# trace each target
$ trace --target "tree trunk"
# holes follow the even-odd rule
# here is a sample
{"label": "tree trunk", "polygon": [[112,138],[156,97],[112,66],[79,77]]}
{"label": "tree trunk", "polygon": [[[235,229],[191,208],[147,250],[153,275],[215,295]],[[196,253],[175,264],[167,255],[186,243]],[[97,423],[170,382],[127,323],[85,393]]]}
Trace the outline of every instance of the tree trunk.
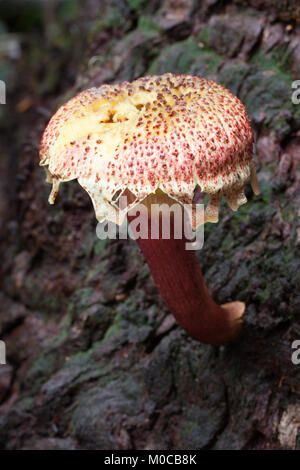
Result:
{"label": "tree trunk", "polygon": [[[140,2],[86,0],[84,7],[69,6],[56,12],[57,28],[45,31],[44,11],[36,1],[36,23],[28,25],[27,2],[16,2],[15,12],[6,17],[0,6],[0,16],[11,32],[17,23],[24,47],[18,48],[19,37],[9,32],[4,41],[14,41],[17,56],[12,58],[10,45],[0,59],[1,71],[5,69],[7,86],[7,105],[0,105],[0,154],[1,283],[0,338],[6,345],[6,365],[0,365],[0,444],[3,449],[258,449],[300,448],[299,428],[300,424],[300,342],[300,257],[299,192],[300,172],[300,106],[292,82],[300,78],[300,49],[299,10],[292,7],[295,2],[251,1],[158,1]],[[262,193],[257,197],[247,190],[248,203],[235,212],[222,204],[219,224],[206,224],[204,248],[198,254],[206,284],[218,305],[237,299],[246,303],[242,335],[237,343],[210,347],[193,340],[176,323],[159,295],[138,245],[132,240],[99,240],[96,235],[96,223],[90,199],[75,181],[62,185],[56,204],[49,207],[47,200],[49,190],[38,162],[39,143],[45,125],[58,106],[80,90],[115,81],[130,80],[149,73],[160,74],[165,72],[192,73],[216,80],[232,90],[246,105],[256,134],[257,148],[256,162]],[[12,25],[13,14],[22,20]]]}

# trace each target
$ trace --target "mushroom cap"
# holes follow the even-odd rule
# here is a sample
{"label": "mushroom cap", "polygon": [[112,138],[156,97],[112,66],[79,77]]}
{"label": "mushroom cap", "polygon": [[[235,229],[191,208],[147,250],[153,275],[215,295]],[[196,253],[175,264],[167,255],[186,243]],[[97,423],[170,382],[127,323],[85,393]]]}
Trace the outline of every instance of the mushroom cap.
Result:
{"label": "mushroom cap", "polygon": [[[132,81],[92,88],[82,92],[62,106],[51,119],[43,135],[40,151],[41,165],[47,167],[48,181],[54,183],[49,202],[54,203],[60,182],[76,179],[91,197],[98,221],[110,220],[121,223],[128,210],[159,189],[175,200],[183,204],[192,204],[196,186],[211,196],[206,211],[205,221],[218,222],[218,207],[223,194],[234,211],[247,201],[244,192],[247,177],[251,176],[252,187],[255,193],[259,192],[253,161],[253,132],[245,107],[230,91],[213,81],[190,75],[175,75],[168,73],[160,76],[148,76]],[[119,208],[118,199],[127,189],[133,194],[134,200],[126,207]]]}

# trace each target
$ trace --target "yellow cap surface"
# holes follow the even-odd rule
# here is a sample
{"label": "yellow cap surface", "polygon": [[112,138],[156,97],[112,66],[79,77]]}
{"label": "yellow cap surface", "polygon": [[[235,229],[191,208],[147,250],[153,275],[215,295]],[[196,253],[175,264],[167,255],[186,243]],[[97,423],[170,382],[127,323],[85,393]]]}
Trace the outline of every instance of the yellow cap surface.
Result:
{"label": "yellow cap surface", "polygon": [[[252,186],[255,193],[259,191],[253,163],[253,135],[250,122],[244,105],[224,87],[212,81],[189,75],[168,75],[143,77],[131,83],[126,82],[89,89],[76,96],[59,109],[50,121],[43,135],[40,152],[41,164],[47,167],[49,181],[55,183],[49,201],[54,202],[60,182],[77,179],[91,197],[98,221],[123,219],[128,209],[142,201],[145,197],[159,189],[181,203],[192,204],[195,187],[199,186],[201,190],[210,194],[210,201],[206,210],[206,221],[216,222],[218,218],[218,207],[223,194],[234,211],[245,202],[244,188],[247,178],[251,175]],[[134,202],[122,210],[118,206],[117,200],[126,189],[135,196]]]}

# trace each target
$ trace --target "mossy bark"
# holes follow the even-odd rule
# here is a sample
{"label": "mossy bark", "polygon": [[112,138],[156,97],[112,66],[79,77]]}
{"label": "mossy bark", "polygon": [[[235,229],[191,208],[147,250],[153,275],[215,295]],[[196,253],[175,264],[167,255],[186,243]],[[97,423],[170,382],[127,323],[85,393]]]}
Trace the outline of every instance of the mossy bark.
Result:
{"label": "mossy bark", "polygon": [[[300,421],[300,371],[293,343],[300,338],[300,241],[299,204],[300,106],[292,103],[292,81],[298,79],[299,25],[283,23],[285,12],[273,10],[270,1],[257,10],[255,0],[244,9],[240,2],[210,2],[186,1],[181,9],[176,1],[152,2],[118,0],[114,2],[87,0],[84,8],[56,12],[57,28],[45,31],[40,27],[32,34],[25,35],[26,46],[19,62],[2,61],[2,66],[9,67],[13,81],[8,97],[9,106],[1,109],[0,124],[3,137],[0,144],[1,290],[0,337],[6,344],[8,367],[0,369],[0,444],[4,449],[76,449],[215,449],[300,448],[298,428]],[[175,322],[160,298],[137,244],[127,240],[99,240],[96,236],[96,224],[90,200],[75,181],[64,185],[54,207],[47,204],[48,189],[42,169],[38,165],[38,147],[43,129],[57,106],[82,89],[118,80],[130,80],[150,72],[195,73],[219,81],[234,91],[247,105],[258,142],[256,161],[262,193],[255,197],[247,187],[248,203],[234,213],[223,203],[219,224],[207,224],[205,231],[205,256],[198,252],[205,279],[213,297],[220,304],[238,299],[246,303],[243,334],[237,343],[219,347],[205,345],[192,340]]]}

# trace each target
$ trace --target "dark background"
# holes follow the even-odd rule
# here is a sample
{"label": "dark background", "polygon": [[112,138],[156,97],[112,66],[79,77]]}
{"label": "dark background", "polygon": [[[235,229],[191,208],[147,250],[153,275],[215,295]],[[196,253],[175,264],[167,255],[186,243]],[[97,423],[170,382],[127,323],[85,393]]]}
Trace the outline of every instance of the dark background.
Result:
{"label": "dark background", "polygon": [[[4,449],[265,449],[300,448],[300,366],[291,363],[292,341],[300,339],[300,262],[299,258],[300,106],[291,102],[293,80],[300,79],[300,10],[298,1],[253,0],[249,1],[187,0],[131,0],[41,1],[0,1],[0,79],[7,83],[7,105],[0,105],[0,240],[1,246],[0,339],[5,340],[7,348],[7,365],[0,365],[0,446]],[[165,72],[192,73],[216,80],[231,89],[246,105],[254,127],[257,143],[256,161],[262,193],[255,197],[247,186],[248,203],[235,213],[222,203],[220,223],[205,226],[205,246],[198,254],[209,289],[218,303],[239,299],[247,303],[243,335],[238,343],[217,348],[192,341],[175,323],[160,298],[137,246],[133,241],[100,241],[95,234],[96,223],[90,200],[75,181],[62,186],[56,205],[48,206],[49,185],[44,182],[44,171],[38,165],[39,142],[45,125],[57,107],[81,90],[107,82],[130,80],[149,73],[160,74]]]}

